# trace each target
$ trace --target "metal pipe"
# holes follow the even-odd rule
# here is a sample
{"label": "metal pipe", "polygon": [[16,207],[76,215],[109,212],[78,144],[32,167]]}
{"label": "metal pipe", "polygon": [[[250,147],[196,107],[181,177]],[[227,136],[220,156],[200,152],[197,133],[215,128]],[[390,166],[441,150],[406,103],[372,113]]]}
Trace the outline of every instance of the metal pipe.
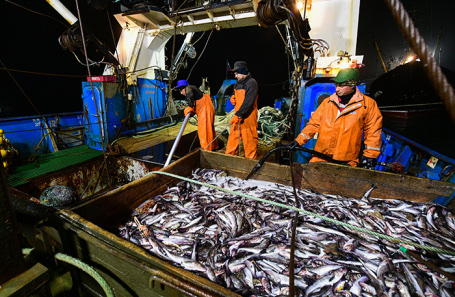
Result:
{"label": "metal pipe", "polygon": [[189,112],[185,117],[185,118],[180,129],[175,141],[172,147],[168,157],[164,165],[164,167],[168,166],[178,145],[180,140],[182,136],[189,119],[191,116],[191,112]]}
{"label": "metal pipe", "polygon": [[77,18],[58,0],[46,0],[60,15],[72,25],[77,22]]}

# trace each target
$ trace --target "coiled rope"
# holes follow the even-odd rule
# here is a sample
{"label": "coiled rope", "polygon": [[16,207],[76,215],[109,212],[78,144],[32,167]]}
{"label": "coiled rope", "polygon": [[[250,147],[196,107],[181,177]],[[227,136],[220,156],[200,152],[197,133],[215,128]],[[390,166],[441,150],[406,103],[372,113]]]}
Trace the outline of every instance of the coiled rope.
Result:
{"label": "coiled rope", "polygon": [[437,93],[444,103],[447,110],[450,114],[453,121],[455,122],[455,96],[453,88],[449,83],[446,77],[437,63],[430,50],[426,45],[424,40],[415,26],[400,0],[385,0],[393,16],[406,39],[422,62],[424,69],[426,70],[427,74]]}
{"label": "coiled rope", "polygon": [[332,223],[338,225],[361,232],[381,238],[392,242],[399,243],[434,252],[439,253],[455,256],[455,251],[448,250],[419,244],[409,241],[399,239],[383,234],[355,226],[329,218],[302,209],[272,201],[256,197],[226,189],[213,185],[194,180],[166,172],[158,171],[153,171],[146,175],[153,174],[160,174],[165,175],[182,180],[189,182],[216,189],[231,194],[254,200],[276,206],[295,211],[327,221]]}

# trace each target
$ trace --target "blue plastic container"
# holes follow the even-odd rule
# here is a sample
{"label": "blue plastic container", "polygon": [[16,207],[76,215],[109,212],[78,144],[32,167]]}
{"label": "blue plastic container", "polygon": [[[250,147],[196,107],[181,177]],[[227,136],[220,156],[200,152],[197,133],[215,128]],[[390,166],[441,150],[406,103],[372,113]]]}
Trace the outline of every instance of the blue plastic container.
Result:
{"label": "blue plastic container", "polygon": [[[87,145],[91,148],[99,150],[103,150],[103,144],[102,140],[104,137],[104,147],[111,143],[114,139],[122,125],[122,120],[127,118],[127,110],[125,100],[119,89],[119,83],[103,82],[93,82],[93,92],[90,82],[82,82],[82,94],[84,113],[84,122]],[[92,96],[94,91],[95,96]]]}

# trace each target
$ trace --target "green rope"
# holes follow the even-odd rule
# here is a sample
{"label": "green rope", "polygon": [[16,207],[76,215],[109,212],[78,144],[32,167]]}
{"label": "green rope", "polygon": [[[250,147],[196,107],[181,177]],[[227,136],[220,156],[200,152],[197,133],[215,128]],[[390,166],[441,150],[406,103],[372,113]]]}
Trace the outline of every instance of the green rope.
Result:
{"label": "green rope", "polygon": [[448,250],[419,244],[409,241],[399,239],[383,234],[379,233],[355,226],[329,218],[301,209],[276,202],[259,198],[230,190],[226,189],[213,185],[201,182],[180,176],[166,172],[158,171],[153,171],[148,174],[160,174],[165,175],[179,179],[189,182],[213,188],[222,191],[235,195],[265,203],[295,211],[327,221],[332,223],[338,225],[371,235],[387,240],[392,242],[399,243],[434,252],[439,253],[455,256],[455,251]]}
{"label": "green rope", "polygon": [[105,293],[107,297],[113,297],[114,295],[111,288],[109,286],[102,276],[90,266],[86,264],[78,259],[65,254],[60,253],[56,253],[55,255],[55,259],[65,262],[74,266],[80,269],[91,276],[91,277],[95,279],[102,288]]}
{"label": "green rope", "polygon": [[[58,260],[70,264],[80,269],[89,275],[100,285],[107,297],[114,297],[112,290],[107,283],[103,277],[93,268],[87,264],[78,259],[65,254],[57,253],[53,256]],[[31,253],[34,248],[24,248],[22,250],[23,254],[28,255]]]}

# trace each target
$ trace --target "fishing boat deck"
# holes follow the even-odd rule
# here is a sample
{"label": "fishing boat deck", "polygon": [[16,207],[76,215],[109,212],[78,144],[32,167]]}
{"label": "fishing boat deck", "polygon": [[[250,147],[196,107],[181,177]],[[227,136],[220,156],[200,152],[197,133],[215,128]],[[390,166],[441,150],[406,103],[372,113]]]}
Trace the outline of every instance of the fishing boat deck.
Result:
{"label": "fishing boat deck", "polygon": [[[182,124],[182,122],[179,122],[174,125],[167,127],[160,130],[154,130],[153,133],[147,134],[130,136],[119,139],[116,143],[120,145],[125,151],[128,154],[134,153],[168,141],[172,141],[176,139]],[[197,131],[197,126],[188,124],[183,132],[182,136],[187,135],[193,132]]]}
{"label": "fishing boat deck", "polygon": [[29,164],[17,167],[13,173],[8,176],[8,184],[13,187],[19,186],[28,182],[33,178],[57,171],[67,167],[85,162],[100,156],[104,153],[101,151],[89,148],[88,145],[80,145],[82,146],[73,147],[68,149],[46,154],[41,155],[33,162]]}

